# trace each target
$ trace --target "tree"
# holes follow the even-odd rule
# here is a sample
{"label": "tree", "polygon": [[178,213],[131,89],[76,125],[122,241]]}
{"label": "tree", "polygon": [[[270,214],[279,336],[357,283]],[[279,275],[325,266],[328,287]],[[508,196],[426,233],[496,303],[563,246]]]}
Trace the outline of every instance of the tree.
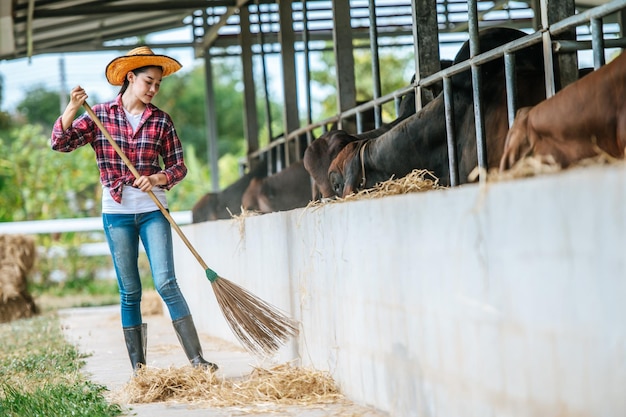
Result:
{"label": "tree", "polygon": [[34,124],[39,124],[48,127],[52,126],[61,113],[60,106],[60,97],[59,93],[48,89],[43,85],[38,85],[26,90],[25,98],[16,107],[17,111],[24,116],[29,123]]}
{"label": "tree", "polygon": [[67,154],[56,153],[51,150],[49,140],[49,132],[44,133],[41,126],[26,125],[2,134],[0,138],[0,221],[16,221],[58,218],[94,216],[100,212],[96,203],[100,198],[99,176],[91,148],[86,147]]}
{"label": "tree", "polygon": [[[379,57],[381,72],[381,84],[382,96],[409,85],[411,77],[414,72],[411,52],[400,50],[381,53]],[[328,92],[326,96],[320,99],[322,110],[322,119],[332,116],[338,112],[336,100],[336,73],[333,52],[328,51],[320,53],[320,59],[315,62],[319,66],[311,71],[312,83],[316,85],[315,90]],[[370,49],[354,49],[356,96],[356,101],[370,101],[373,97],[372,69]],[[392,102],[382,108],[387,112],[387,118],[395,118],[395,112]]]}
{"label": "tree", "polygon": [[[193,145],[201,161],[208,162],[208,146],[206,136],[205,95],[205,72],[203,66],[197,66],[187,73],[172,75],[163,81],[161,90],[155,99],[155,104],[170,114],[176,126],[179,135],[184,143]],[[215,102],[217,115],[218,147],[220,155],[230,154],[245,155],[243,112],[243,97],[238,75],[240,71],[232,60],[216,60],[213,64]]]}

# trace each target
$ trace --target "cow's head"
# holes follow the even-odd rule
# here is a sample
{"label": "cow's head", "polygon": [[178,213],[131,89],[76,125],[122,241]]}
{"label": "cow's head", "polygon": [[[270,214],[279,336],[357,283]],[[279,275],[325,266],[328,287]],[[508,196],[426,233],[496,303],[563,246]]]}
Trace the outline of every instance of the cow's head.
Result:
{"label": "cow's head", "polygon": [[313,179],[316,187],[323,198],[330,198],[336,195],[331,186],[328,176],[329,168],[331,163],[345,146],[356,139],[355,137],[342,130],[336,130],[327,132],[311,143],[305,151],[303,161],[305,168]]}
{"label": "cow's head", "polygon": [[364,186],[363,181],[361,158],[360,152],[368,141],[366,140],[359,141],[351,142],[344,146],[337,156],[331,163],[328,172],[328,179],[335,196],[344,197],[354,193]]}

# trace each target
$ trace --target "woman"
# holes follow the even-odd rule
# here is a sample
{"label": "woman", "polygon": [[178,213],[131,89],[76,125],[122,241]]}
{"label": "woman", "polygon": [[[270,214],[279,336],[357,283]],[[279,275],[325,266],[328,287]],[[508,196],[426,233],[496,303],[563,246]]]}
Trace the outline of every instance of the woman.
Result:
{"label": "woman", "polygon": [[[79,86],[72,89],[68,105],[53,127],[51,142],[53,151],[69,152],[89,143],[94,150],[103,187],[102,202],[102,215],[105,234],[110,248],[120,290],[121,320],[128,353],[134,371],[146,364],[146,323],[142,324],[140,304],[142,291],[138,267],[138,247],[140,238],[148,257],[155,287],[167,306],[177,336],[193,367],[202,366],[215,372],[218,366],[205,360],[189,308],[175,278],[171,226],[146,191],[151,190],[167,208],[165,192],[183,179],[188,171],[184,163],[182,147],[170,116],[150,103],[159,90],[162,78],[180,70],[181,64],[171,57],[155,54],[146,46],[133,49],[125,55],[114,59],[107,65],[105,73],[110,84],[122,87],[114,101],[93,106],[94,112],[141,175],[136,179],[99,129],[86,113],[74,120],[77,112],[87,98],[85,90]],[[164,168],[160,166],[159,157],[163,162]]]}

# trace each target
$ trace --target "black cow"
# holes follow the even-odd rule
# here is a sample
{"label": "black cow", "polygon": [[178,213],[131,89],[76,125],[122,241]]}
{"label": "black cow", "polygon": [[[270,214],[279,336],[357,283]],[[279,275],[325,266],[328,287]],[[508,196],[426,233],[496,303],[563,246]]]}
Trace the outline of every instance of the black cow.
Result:
{"label": "black cow", "polygon": [[[444,97],[441,93],[416,114],[406,119],[388,132],[375,139],[352,142],[346,145],[332,162],[328,172],[330,182],[336,195],[345,196],[355,192],[360,188],[368,188],[393,176],[397,178],[407,175],[414,169],[426,169],[433,171],[443,185],[449,185],[449,172],[445,120]],[[481,66],[484,123],[489,167],[498,167],[508,129],[508,123],[503,59],[501,58]],[[469,70],[452,76],[455,135],[456,139],[460,181],[467,182],[469,173],[477,166],[477,151],[471,75]],[[515,53],[518,99],[519,106],[534,105],[545,98],[543,62],[540,44]],[[507,28],[488,28],[479,33],[481,52],[486,51],[524,36],[524,32]],[[465,42],[454,60],[454,64],[467,60],[469,56],[469,42]]]}
{"label": "black cow", "polygon": [[331,162],[348,143],[358,140],[375,138],[390,130],[397,125],[403,120],[415,114],[415,93],[411,91],[403,97],[400,105],[399,114],[396,119],[389,123],[382,124],[379,128],[370,130],[360,134],[351,134],[344,130],[332,130],[323,134],[306,148],[303,160],[304,166],[309,173],[313,180],[312,197],[315,200],[320,198],[328,198],[334,196],[328,177],[328,170]]}
{"label": "black cow", "polygon": [[[382,124],[379,128],[369,130],[359,134],[352,134],[345,130],[332,130],[322,135],[308,146],[303,157],[305,167],[313,179],[312,196],[314,200],[321,198],[329,198],[335,196],[328,178],[328,170],[331,162],[338,154],[344,146],[353,141],[376,138],[392,129],[405,119],[415,114],[416,110],[415,101],[415,92],[411,91],[402,97],[400,104],[397,118],[391,122]],[[438,82],[426,88],[430,94],[439,94],[442,90],[442,82]],[[441,60],[440,65],[441,69],[449,68],[454,62],[450,60]],[[415,83],[415,75],[412,76],[411,85]]]}

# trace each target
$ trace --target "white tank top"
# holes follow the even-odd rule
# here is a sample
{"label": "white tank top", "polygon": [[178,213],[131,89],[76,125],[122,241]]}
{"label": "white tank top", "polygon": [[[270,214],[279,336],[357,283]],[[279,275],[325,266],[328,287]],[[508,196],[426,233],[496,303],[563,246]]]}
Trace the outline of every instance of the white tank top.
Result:
{"label": "white tank top", "polygon": [[[122,200],[121,204],[116,202],[113,198],[110,193],[109,187],[103,187],[102,202],[102,213],[113,214],[133,214],[144,213],[154,211],[159,209],[148,193],[131,186],[124,185],[122,195]],[[164,207],[168,208],[165,190],[159,187],[154,187],[152,190]]]}

